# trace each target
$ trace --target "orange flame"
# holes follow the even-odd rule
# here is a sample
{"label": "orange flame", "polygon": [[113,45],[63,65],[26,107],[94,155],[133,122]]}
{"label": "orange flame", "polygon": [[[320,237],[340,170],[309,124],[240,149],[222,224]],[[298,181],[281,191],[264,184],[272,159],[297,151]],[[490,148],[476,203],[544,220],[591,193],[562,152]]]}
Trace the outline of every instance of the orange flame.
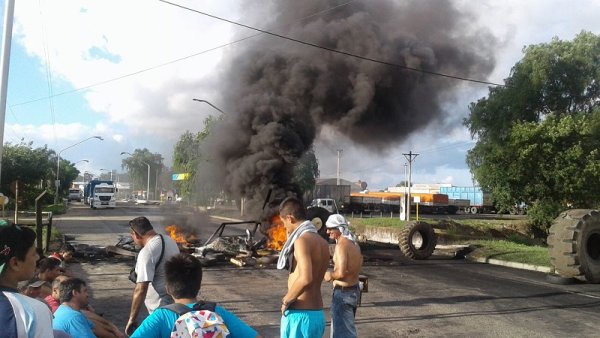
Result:
{"label": "orange flame", "polygon": [[169,235],[169,236],[173,239],[178,243],[183,244],[188,243],[185,236],[181,230],[175,225],[174,224],[166,227],[165,230]]}
{"label": "orange flame", "polygon": [[267,231],[269,239],[267,246],[268,248],[280,251],[283,247],[283,246],[287,239],[287,233],[285,228],[279,216],[277,215],[271,219],[272,226]]}

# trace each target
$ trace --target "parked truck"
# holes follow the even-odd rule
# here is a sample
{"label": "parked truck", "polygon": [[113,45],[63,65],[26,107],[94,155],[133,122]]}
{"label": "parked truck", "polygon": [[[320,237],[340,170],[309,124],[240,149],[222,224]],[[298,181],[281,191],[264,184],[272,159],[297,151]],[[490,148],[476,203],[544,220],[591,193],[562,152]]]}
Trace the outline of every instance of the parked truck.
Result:
{"label": "parked truck", "polygon": [[[448,197],[462,212],[474,214],[495,212],[495,208],[490,194],[482,191],[480,187],[456,186],[450,187],[440,187],[440,193],[448,195]],[[466,205],[465,200],[469,201],[468,205]]]}
{"label": "parked truck", "polygon": [[81,190],[78,188],[70,188],[69,190],[68,199],[69,203],[71,201],[77,200],[75,201],[81,202],[82,196]]}
{"label": "parked truck", "polygon": [[89,204],[91,208],[95,209],[98,208],[114,208],[116,205],[116,201],[115,194],[117,189],[112,180],[92,180],[86,184],[84,191],[84,199],[85,203]]}
{"label": "parked truck", "polygon": [[310,207],[319,207],[327,209],[328,211],[336,213],[346,209],[350,201],[351,189],[351,185],[316,185],[308,199]]}

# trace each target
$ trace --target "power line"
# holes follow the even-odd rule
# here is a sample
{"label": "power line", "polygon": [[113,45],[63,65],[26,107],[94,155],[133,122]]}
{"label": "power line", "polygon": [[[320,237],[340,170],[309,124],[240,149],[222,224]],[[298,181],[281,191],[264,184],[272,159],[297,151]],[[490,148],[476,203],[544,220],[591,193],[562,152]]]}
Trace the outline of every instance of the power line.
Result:
{"label": "power line", "polygon": [[[258,33],[224,44],[208,49],[183,57],[150,67],[142,69],[137,71],[113,78],[98,82],[82,87],[54,94],[53,92],[50,97],[43,97],[22,102],[11,105],[14,106],[18,106],[40,101],[50,98],[74,93],[98,86],[102,85],[140,74],[149,71],[182,61],[188,59],[210,52],[233,45],[240,42],[262,35],[262,33]],[[301,21],[309,18],[338,8],[356,1],[357,0],[352,0],[326,9],[312,14],[299,20]]]}
{"label": "power line", "polygon": [[164,0],[158,0],[161,2],[206,16],[242,27],[280,38],[316,48],[326,50],[331,52],[356,58],[363,60],[394,67],[421,73],[448,78],[465,81],[496,86],[504,86],[504,85],[496,83],[453,75],[409,67],[407,66],[370,58],[335,49],[300,40],[254,27],[217,16],[181,5]]}
{"label": "power line", "polygon": [[44,22],[44,17],[42,9],[42,5],[40,0],[38,0],[38,4],[40,13],[40,19],[42,38],[42,42],[46,67],[46,75],[47,83],[49,94],[49,103],[54,139],[56,145],[57,143],[56,122],[54,106],[53,101],[53,90],[51,69],[49,53],[48,52],[48,41]]}

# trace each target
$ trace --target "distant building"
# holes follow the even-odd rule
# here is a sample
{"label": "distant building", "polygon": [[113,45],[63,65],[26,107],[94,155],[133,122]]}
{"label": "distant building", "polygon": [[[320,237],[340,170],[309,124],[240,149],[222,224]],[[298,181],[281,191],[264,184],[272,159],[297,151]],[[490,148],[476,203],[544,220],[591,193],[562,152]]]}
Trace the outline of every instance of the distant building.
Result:
{"label": "distant building", "polygon": [[[360,181],[356,182],[352,182],[344,179],[340,179],[340,185],[347,185],[351,186],[351,193],[355,192],[359,192],[363,190],[365,190],[361,187],[367,183]],[[337,185],[337,178],[319,178],[317,179],[316,180],[316,185]]]}

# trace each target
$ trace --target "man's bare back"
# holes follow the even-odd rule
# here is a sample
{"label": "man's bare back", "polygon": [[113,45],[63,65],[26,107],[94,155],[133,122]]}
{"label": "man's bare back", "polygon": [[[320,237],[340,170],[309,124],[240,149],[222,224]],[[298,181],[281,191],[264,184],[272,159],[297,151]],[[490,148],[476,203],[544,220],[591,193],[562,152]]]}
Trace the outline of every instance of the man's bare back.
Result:
{"label": "man's bare back", "polygon": [[328,267],[329,257],[329,250],[327,242],[317,233],[306,233],[297,239],[294,245],[294,262],[288,280],[288,292],[284,298],[284,302],[289,301],[289,309],[323,309],[323,302],[321,292],[321,282]]}

